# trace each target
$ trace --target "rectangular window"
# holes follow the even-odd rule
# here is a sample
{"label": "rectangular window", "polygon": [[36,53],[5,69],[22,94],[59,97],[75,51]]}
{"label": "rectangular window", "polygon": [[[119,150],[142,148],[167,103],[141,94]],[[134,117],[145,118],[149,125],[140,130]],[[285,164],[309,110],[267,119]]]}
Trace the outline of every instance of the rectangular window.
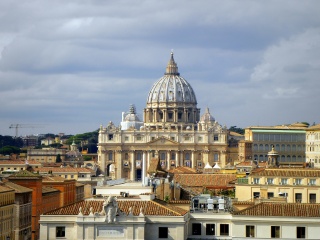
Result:
{"label": "rectangular window", "polygon": [[219,160],[219,154],[218,153],[214,153],[214,162],[218,162]]}
{"label": "rectangular window", "polygon": [[141,136],[137,136],[136,139],[137,141],[141,141],[142,137],[141,139]]}
{"label": "rectangular window", "polygon": [[305,238],[305,227],[297,227],[297,238]]}
{"label": "rectangular window", "polygon": [[159,227],[159,231],[158,234],[159,238],[168,238],[168,227]]}
{"label": "rectangular window", "polygon": [[255,227],[251,225],[246,225],[246,237],[255,237]]}
{"label": "rectangular window", "polygon": [[56,226],[56,237],[65,237],[65,227],[58,226],[57,228]]}
{"label": "rectangular window", "polygon": [[302,179],[295,179],[295,185],[301,185],[302,183]]}
{"label": "rectangular window", "polygon": [[108,136],[108,140],[113,140],[113,134],[109,134]]}
{"label": "rectangular window", "polygon": [[108,159],[110,162],[113,158],[113,154],[114,153],[110,152],[108,154]]}
{"label": "rectangular window", "polygon": [[269,199],[274,197],[274,193],[272,192],[268,192],[267,195],[268,199]]}
{"label": "rectangular window", "polygon": [[316,179],[310,179],[309,181],[309,185],[316,185]]}
{"label": "rectangular window", "polygon": [[272,178],[267,178],[267,184],[273,184],[274,179]]}
{"label": "rectangular window", "polygon": [[189,141],[190,139],[190,137],[188,136],[186,136],[184,137],[185,141]]}
{"label": "rectangular window", "polygon": [[175,137],[171,137],[169,138],[173,141],[175,141]]}
{"label": "rectangular window", "polygon": [[280,226],[271,226],[271,238],[280,238]]}
{"label": "rectangular window", "polygon": [[295,193],[295,202],[297,203],[301,203],[302,201],[302,193]]}
{"label": "rectangular window", "polygon": [[214,136],[214,141],[218,141],[219,139],[219,137],[216,133]]}
{"label": "rectangular window", "polygon": [[129,139],[126,135],[125,140],[126,141],[130,140]]}
{"label": "rectangular window", "polygon": [[202,137],[198,137],[198,141],[201,142],[202,141]]}
{"label": "rectangular window", "polygon": [[206,235],[215,235],[215,224],[206,224]]}
{"label": "rectangular window", "polygon": [[316,194],[314,193],[310,193],[309,196],[309,203],[316,203]]}
{"label": "rectangular window", "polygon": [[253,198],[259,198],[260,196],[260,192],[253,192]]}
{"label": "rectangular window", "polygon": [[223,236],[229,236],[229,224],[220,224],[220,235]]}
{"label": "rectangular window", "polygon": [[192,226],[192,235],[201,235],[201,224],[199,223],[193,223]]}
{"label": "rectangular window", "polygon": [[260,184],[260,178],[254,178],[253,181],[254,184]]}
{"label": "rectangular window", "polygon": [[282,178],[281,181],[282,186],[283,185],[287,185],[288,183],[288,179],[286,178]]}

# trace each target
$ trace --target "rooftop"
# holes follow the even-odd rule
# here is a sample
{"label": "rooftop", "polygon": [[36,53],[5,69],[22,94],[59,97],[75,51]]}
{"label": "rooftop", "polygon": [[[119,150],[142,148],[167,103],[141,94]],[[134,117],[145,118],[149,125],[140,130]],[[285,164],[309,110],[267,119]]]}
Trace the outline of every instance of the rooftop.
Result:
{"label": "rooftop", "polygon": [[[138,216],[142,210],[144,215],[170,216],[182,216],[188,213],[188,211],[178,207],[171,205],[159,200],[149,200],[145,201],[141,200],[121,200],[117,199],[118,207],[120,211],[128,215],[131,207],[132,215]],[[83,216],[84,215],[90,215],[90,207],[93,213],[100,212],[102,211],[104,200],[84,200],[77,203],[64,207],[60,208],[44,214],[45,215],[78,215],[81,206]]]}

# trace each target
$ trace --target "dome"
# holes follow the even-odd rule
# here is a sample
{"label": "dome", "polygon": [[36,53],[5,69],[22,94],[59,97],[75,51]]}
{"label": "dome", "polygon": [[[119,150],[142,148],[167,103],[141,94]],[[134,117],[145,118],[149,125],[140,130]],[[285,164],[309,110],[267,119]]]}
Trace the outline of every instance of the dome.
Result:
{"label": "dome", "polygon": [[178,128],[185,129],[189,126],[194,127],[200,119],[200,109],[197,108],[197,102],[195,94],[190,84],[183,78],[179,74],[177,65],[173,58],[173,54],[171,51],[171,56],[166,68],[164,76],[154,83],[148,95],[146,107],[144,110],[144,125],[153,128],[167,128],[169,127],[174,129]]}
{"label": "dome", "polygon": [[136,121],[140,122],[140,120],[137,114],[136,115],[136,110],[134,105],[131,105],[129,111],[129,113],[124,117],[124,121],[128,121],[133,122],[131,121]]}
{"label": "dome", "polygon": [[196,96],[190,84],[183,78],[179,74],[177,65],[173,57],[173,53],[171,53],[171,57],[166,68],[166,71],[164,76],[160,78],[157,82],[155,82],[150,91],[148,96],[147,103],[159,103],[163,102],[170,103],[182,102],[186,103],[197,104]]}
{"label": "dome", "polygon": [[210,108],[206,108],[206,109],[205,113],[201,116],[200,121],[203,122],[213,122],[215,121],[214,117],[210,114],[209,109]]}

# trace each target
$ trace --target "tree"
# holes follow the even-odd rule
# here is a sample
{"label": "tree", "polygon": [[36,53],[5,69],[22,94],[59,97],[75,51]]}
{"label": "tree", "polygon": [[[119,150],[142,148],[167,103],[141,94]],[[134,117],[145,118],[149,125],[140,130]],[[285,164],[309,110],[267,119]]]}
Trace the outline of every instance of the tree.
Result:
{"label": "tree", "polygon": [[20,149],[20,148],[13,146],[5,146],[0,149],[0,154],[7,155],[9,155],[13,153],[14,154],[19,154],[21,150]]}
{"label": "tree", "polygon": [[232,131],[240,134],[244,134],[245,132],[246,131],[242,128],[240,128],[236,126],[231,126],[229,129],[229,131]]}

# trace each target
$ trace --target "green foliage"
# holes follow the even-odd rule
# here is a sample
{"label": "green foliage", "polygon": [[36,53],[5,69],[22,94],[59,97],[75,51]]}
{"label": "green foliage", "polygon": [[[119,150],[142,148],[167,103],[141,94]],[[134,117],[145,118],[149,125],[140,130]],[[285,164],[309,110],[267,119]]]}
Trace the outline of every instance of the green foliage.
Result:
{"label": "green foliage", "polygon": [[64,145],[61,145],[63,144],[58,143],[55,143],[48,145],[53,148],[59,148]]}
{"label": "green foliage", "polygon": [[19,154],[21,152],[20,148],[13,146],[5,146],[0,149],[0,154],[5,155],[9,155],[13,153],[14,154]]}
{"label": "green foliage", "polygon": [[168,203],[170,200],[170,196],[166,195],[164,199],[164,201]]}
{"label": "green foliage", "polygon": [[245,132],[246,131],[242,128],[238,128],[237,126],[231,126],[229,129],[229,131],[232,131],[240,134],[244,134]]}
{"label": "green foliage", "polygon": [[74,142],[73,141],[79,146],[80,146],[80,150],[84,149],[88,149],[88,152],[91,153],[96,153],[97,151],[97,147],[99,130],[96,130],[96,131],[84,133],[82,134],[77,134],[69,138],[66,143],[69,145],[70,145]]}
{"label": "green foliage", "polygon": [[23,142],[22,138],[19,137],[15,138],[14,138],[10,136],[4,136],[0,135],[0,147],[7,146],[12,146],[20,148],[23,147]]}
{"label": "green foliage", "polygon": [[90,156],[84,155],[83,158],[84,161],[88,161],[92,160],[92,157]]}

